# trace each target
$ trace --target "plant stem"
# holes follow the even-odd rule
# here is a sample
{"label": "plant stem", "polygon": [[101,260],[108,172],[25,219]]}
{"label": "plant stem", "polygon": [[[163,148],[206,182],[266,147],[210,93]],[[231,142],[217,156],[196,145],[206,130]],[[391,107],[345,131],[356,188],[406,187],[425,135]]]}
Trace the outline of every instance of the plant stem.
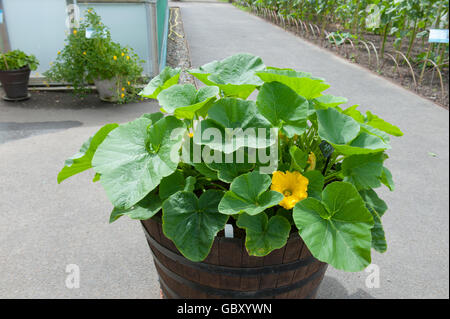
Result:
{"label": "plant stem", "polygon": [[5,54],[2,54],[2,58],[3,57],[6,68],[6,70],[9,70],[9,68]]}
{"label": "plant stem", "polygon": [[384,58],[385,46],[386,41],[387,37],[387,34],[390,23],[388,23],[384,28],[382,44],[380,54],[382,60]]}
{"label": "plant stem", "polygon": [[416,35],[417,27],[417,17],[414,21],[414,27],[412,31],[408,48],[406,56],[409,60],[410,57],[410,53],[412,49]]}

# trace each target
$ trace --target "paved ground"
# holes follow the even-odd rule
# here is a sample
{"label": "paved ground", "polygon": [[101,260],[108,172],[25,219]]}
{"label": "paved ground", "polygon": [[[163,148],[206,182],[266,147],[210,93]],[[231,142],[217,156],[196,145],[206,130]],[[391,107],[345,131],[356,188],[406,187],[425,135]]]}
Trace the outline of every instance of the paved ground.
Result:
{"label": "paved ground", "polygon": [[[99,184],[89,184],[92,174],[85,174],[56,186],[56,175],[66,157],[71,156],[84,140],[104,123],[129,121],[142,113],[156,110],[156,103],[143,103],[113,107],[96,107],[96,102],[85,104],[56,107],[51,95],[40,102],[48,104],[46,110],[30,107],[32,100],[21,106],[0,103],[0,251],[0,298],[23,297],[88,297],[159,298],[154,267],[139,224],[124,218],[108,226],[108,218],[111,207]],[[319,293],[318,298],[449,298],[449,222],[448,217],[449,169],[449,126],[448,111],[365,70],[316,47],[260,19],[224,3],[172,3],[181,7],[185,30],[191,50],[192,64],[196,66],[240,52],[247,52],[261,56],[267,65],[296,68],[327,79],[331,86],[330,93],[347,97],[350,104],[360,104],[401,127],[406,136],[393,139],[388,166],[394,174],[397,190],[393,193],[384,190],[380,194],[391,207],[383,219],[390,249],[386,254],[373,253],[373,262],[379,266],[381,278],[380,288],[365,288],[366,273],[346,273],[329,268]],[[80,265],[81,275],[80,289],[65,288],[66,264]]]}

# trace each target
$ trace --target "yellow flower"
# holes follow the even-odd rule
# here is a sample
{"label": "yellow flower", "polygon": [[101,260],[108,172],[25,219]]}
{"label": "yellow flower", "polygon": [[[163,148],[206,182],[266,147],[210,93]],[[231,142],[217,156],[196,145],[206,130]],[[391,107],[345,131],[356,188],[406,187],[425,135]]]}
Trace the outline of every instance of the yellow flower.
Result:
{"label": "yellow flower", "polygon": [[77,34],[77,30],[73,30],[73,34],[76,35]]}
{"label": "yellow flower", "polygon": [[128,60],[131,58],[128,56],[125,58]]}
{"label": "yellow flower", "polygon": [[271,190],[277,191],[284,195],[283,200],[278,204],[286,209],[292,209],[296,203],[306,198],[307,198],[307,187],[309,180],[297,171],[291,172],[287,171],[286,173],[279,171],[273,172]]}
{"label": "yellow flower", "polygon": [[113,59],[116,60],[117,60],[117,56],[113,56]]}
{"label": "yellow flower", "polygon": [[130,81],[128,81],[127,84],[130,85],[131,85]]}
{"label": "yellow flower", "polygon": [[316,157],[314,153],[312,152],[311,151],[308,157],[307,162],[308,164],[309,162],[309,166],[306,170],[306,171],[310,171],[315,169],[316,165]]}
{"label": "yellow flower", "polygon": [[192,138],[194,134],[191,132],[189,134],[190,139],[191,138]]}
{"label": "yellow flower", "polygon": [[61,51],[58,51],[57,54],[60,55],[61,53]]}
{"label": "yellow flower", "polygon": [[125,88],[123,86],[121,90],[124,91],[125,91]]}
{"label": "yellow flower", "polygon": [[124,98],[125,96],[125,94],[123,92],[121,95],[121,98]]}
{"label": "yellow flower", "polygon": [[86,52],[83,52],[83,55],[86,55]]}
{"label": "yellow flower", "polygon": [[125,56],[125,53],[123,52],[121,53],[122,57]]}
{"label": "yellow flower", "polygon": [[92,9],[88,9],[87,12],[90,13],[91,13]]}

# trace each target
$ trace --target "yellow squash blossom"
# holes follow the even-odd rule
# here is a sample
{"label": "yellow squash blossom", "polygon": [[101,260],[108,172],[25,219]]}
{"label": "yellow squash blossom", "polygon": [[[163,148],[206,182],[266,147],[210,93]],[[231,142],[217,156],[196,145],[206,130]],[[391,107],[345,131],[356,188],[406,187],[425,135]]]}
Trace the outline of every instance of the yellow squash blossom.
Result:
{"label": "yellow squash blossom", "polygon": [[116,60],[117,60],[117,56],[113,56],[113,59]]}
{"label": "yellow squash blossom", "polygon": [[122,93],[121,96],[121,98],[124,98],[125,94]]}
{"label": "yellow squash blossom", "polygon": [[129,80],[127,83],[129,86],[131,84]]}
{"label": "yellow squash blossom", "polygon": [[123,52],[121,53],[122,57],[125,56],[125,53]]}
{"label": "yellow squash blossom", "polygon": [[83,55],[86,55],[86,52],[83,52]]}
{"label": "yellow squash blossom", "polygon": [[125,91],[125,88],[123,86],[121,90],[124,91]]}
{"label": "yellow squash blossom", "polygon": [[306,198],[307,198],[307,188],[309,180],[297,171],[291,172],[287,171],[286,173],[279,171],[273,172],[271,190],[276,191],[284,195],[283,200],[278,204],[286,209],[292,209],[296,203]]}
{"label": "yellow squash blossom", "polygon": [[309,166],[306,170],[306,171],[310,171],[315,169],[316,165],[316,157],[314,153],[312,152],[311,151],[308,157],[307,162],[309,165]]}
{"label": "yellow squash blossom", "polygon": [[73,30],[73,34],[76,35],[77,34],[77,30]]}

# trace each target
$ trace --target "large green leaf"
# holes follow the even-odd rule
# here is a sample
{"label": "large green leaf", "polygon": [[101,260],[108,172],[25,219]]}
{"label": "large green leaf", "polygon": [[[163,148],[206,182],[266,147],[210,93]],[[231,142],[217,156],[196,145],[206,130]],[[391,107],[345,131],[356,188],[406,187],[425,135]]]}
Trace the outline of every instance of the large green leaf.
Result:
{"label": "large green leaf", "polygon": [[265,70],[255,73],[265,82],[279,82],[285,84],[301,96],[308,100],[316,98],[322,95],[321,93],[330,86],[322,80],[324,79],[314,78],[308,73],[300,72],[289,69],[280,69],[271,67]]}
{"label": "large green leaf", "polygon": [[189,176],[185,178],[181,170],[177,170],[169,176],[163,178],[159,186],[159,195],[161,200],[165,200],[173,194],[177,192],[182,190],[189,191],[193,191],[195,184],[196,180],[194,176]]}
{"label": "large green leaf", "polygon": [[309,171],[305,171],[303,175],[309,180],[307,190],[308,197],[310,197],[315,198],[321,200],[322,196],[322,193],[324,185],[324,177],[319,170],[313,170]]}
{"label": "large green leaf", "polygon": [[237,221],[237,226],[246,230],[246,236],[245,243],[248,254],[254,256],[264,256],[268,254],[273,250],[281,248],[286,244],[291,228],[289,221],[286,218],[279,215],[273,216],[269,219],[266,213],[261,213],[255,216],[252,216],[245,213],[240,215]]}
{"label": "large green leaf", "polygon": [[111,213],[110,218],[110,223],[114,222],[120,217],[125,215],[132,219],[142,220],[146,220],[152,217],[161,210],[162,206],[162,202],[158,195],[153,192],[151,192],[139,202],[131,207],[126,209],[120,208],[115,207]]}
{"label": "large green leaf", "polygon": [[375,188],[381,186],[380,178],[382,174],[382,170],[384,158],[383,153],[376,153],[370,154],[353,155],[345,158],[342,163],[342,172],[344,176],[344,181],[350,182],[358,189],[366,189]]}
{"label": "large green leaf", "polygon": [[255,167],[255,163],[250,163],[245,153],[243,155],[242,159],[238,159],[237,152],[229,154],[226,157],[223,153],[221,157],[222,160],[218,163],[214,162],[206,163],[207,167],[217,172],[218,178],[224,182],[231,183],[234,179],[240,175],[249,171]]}
{"label": "large green leaf", "polygon": [[239,176],[233,180],[230,187],[230,191],[226,192],[219,205],[219,211],[224,214],[231,215],[236,214],[241,212],[245,212],[250,215],[256,215],[268,208],[276,205],[283,199],[283,195],[275,191],[268,190],[271,183],[271,179],[269,175],[263,174],[255,171]]}
{"label": "large green leaf", "polygon": [[383,166],[382,173],[380,180],[384,185],[388,187],[390,191],[394,191],[395,185],[393,180],[392,175],[389,169]]}
{"label": "large green leaf", "polygon": [[302,135],[306,128],[309,104],[307,100],[299,95],[289,87],[279,82],[271,82],[263,84],[257,97],[257,107],[259,111],[273,126],[281,129],[283,133],[289,137],[293,137],[295,134]]}
{"label": "large green leaf", "polygon": [[127,209],[137,203],[151,191],[158,186],[162,178],[173,173],[177,167],[179,160],[178,149],[180,149],[185,129],[184,123],[172,116],[168,116],[152,124],[151,120],[144,117],[120,126],[110,133],[103,143],[98,148],[93,159],[93,169],[101,175],[100,181],[104,188],[110,200],[115,207]]}
{"label": "large green leaf", "polygon": [[372,247],[379,252],[384,253],[387,249],[387,243],[385,237],[385,233],[382,225],[381,218],[387,210],[387,205],[383,200],[379,198],[375,191],[371,190],[363,190],[359,192],[364,201],[368,210],[370,211],[373,217],[374,221],[374,226],[371,231],[372,235]]}
{"label": "large green leaf", "polygon": [[229,57],[221,61],[214,61],[197,68],[187,71],[207,85],[214,85],[219,87],[225,96],[233,97],[237,97],[245,99],[254,91],[256,87],[262,85],[262,81],[255,75],[255,72],[265,69],[265,67],[261,59],[250,54],[240,53]]}
{"label": "large green leaf", "polygon": [[319,126],[318,135],[323,139],[327,141],[332,144],[336,144],[336,145],[349,143],[356,138],[360,130],[360,126],[355,120],[348,116],[341,113],[337,110],[333,108],[329,108],[324,110],[317,110],[317,115]]}
{"label": "large green leaf", "polygon": [[294,145],[289,148],[289,153],[291,157],[291,167],[295,169],[296,170],[303,172],[306,167],[308,164],[307,159],[308,161],[308,154],[296,146]]}
{"label": "large green leaf", "polygon": [[370,252],[372,239],[371,233],[374,223],[372,215],[367,209],[364,202],[354,186],[346,182],[333,182],[326,187],[322,195],[322,201],[312,198],[305,199],[296,204],[293,213],[293,218],[300,235],[313,255],[318,259],[329,264],[338,269],[349,271],[360,271],[370,264],[371,258]]}
{"label": "large green leaf", "polygon": [[348,101],[345,97],[341,97],[328,94],[326,94],[316,98],[313,100],[315,105],[317,109],[324,109],[332,107],[332,108],[337,106],[343,104],[347,103]]}
{"label": "large green leaf", "polygon": [[317,115],[319,127],[318,133],[321,138],[329,142],[338,152],[348,156],[355,154],[366,154],[380,152],[390,148],[390,147],[381,137],[377,136],[375,132],[369,131],[368,133],[366,129],[361,128],[361,124],[356,121],[350,116],[344,114],[333,108],[327,108],[329,109],[317,110]]}
{"label": "large green leaf", "polygon": [[176,84],[158,94],[158,101],[162,107],[162,111],[169,113],[173,113],[176,117],[180,118],[193,119],[195,115],[206,115],[207,109],[216,96],[219,92],[219,88],[214,86],[209,86],[203,87],[198,90],[191,84],[180,85]]}
{"label": "large green leaf", "polygon": [[390,149],[390,145],[386,143],[380,138],[371,134],[365,132],[361,132],[352,142],[347,145],[341,145],[333,144],[333,145],[337,151],[347,156],[355,154],[365,154],[381,152],[385,150]]}
{"label": "large green leaf", "polygon": [[174,69],[168,66],[166,66],[160,74],[152,79],[149,83],[139,94],[144,97],[156,99],[159,93],[163,90],[168,88],[173,85],[177,84],[180,76],[181,70],[179,67]]}
{"label": "large green leaf", "polygon": [[205,259],[209,253],[214,239],[217,233],[223,229],[228,219],[228,216],[218,213],[218,204],[222,197],[223,193],[218,191],[208,190],[201,195],[199,199],[192,192],[180,191],[169,197],[163,204],[163,231],[165,235],[172,240],[180,252],[188,259],[195,262],[199,262]]}
{"label": "large green leaf", "polygon": [[391,135],[397,136],[401,136],[404,134],[403,133],[398,127],[387,122],[377,116],[373,114],[369,111],[367,111],[366,114],[367,120],[367,124],[371,126],[387,133]]}
{"label": "large green leaf", "polygon": [[360,106],[358,105],[354,105],[352,106],[351,106],[342,111],[342,113],[351,117],[356,121],[360,123],[364,123],[365,122],[365,118],[359,110],[356,109]]}
{"label": "large green leaf", "polygon": [[[271,136],[269,128],[270,124],[262,120],[257,112],[255,102],[234,98],[222,98],[213,104],[208,113],[208,119],[201,121],[195,130],[193,139],[195,144],[206,145],[212,149],[220,151],[227,154],[234,152],[242,147],[259,148],[266,148],[275,143],[277,136]],[[258,128],[264,128],[264,134],[259,134]]]}
{"label": "large green leaf", "polygon": [[120,125],[114,123],[112,124],[107,124],[100,129],[96,134],[88,139],[82,146],[78,153],[73,156],[65,161],[65,165],[62,169],[58,174],[57,178],[58,184],[64,180],[72,176],[82,172],[88,169],[92,168],[92,159],[98,147],[104,140],[109,133]]}

